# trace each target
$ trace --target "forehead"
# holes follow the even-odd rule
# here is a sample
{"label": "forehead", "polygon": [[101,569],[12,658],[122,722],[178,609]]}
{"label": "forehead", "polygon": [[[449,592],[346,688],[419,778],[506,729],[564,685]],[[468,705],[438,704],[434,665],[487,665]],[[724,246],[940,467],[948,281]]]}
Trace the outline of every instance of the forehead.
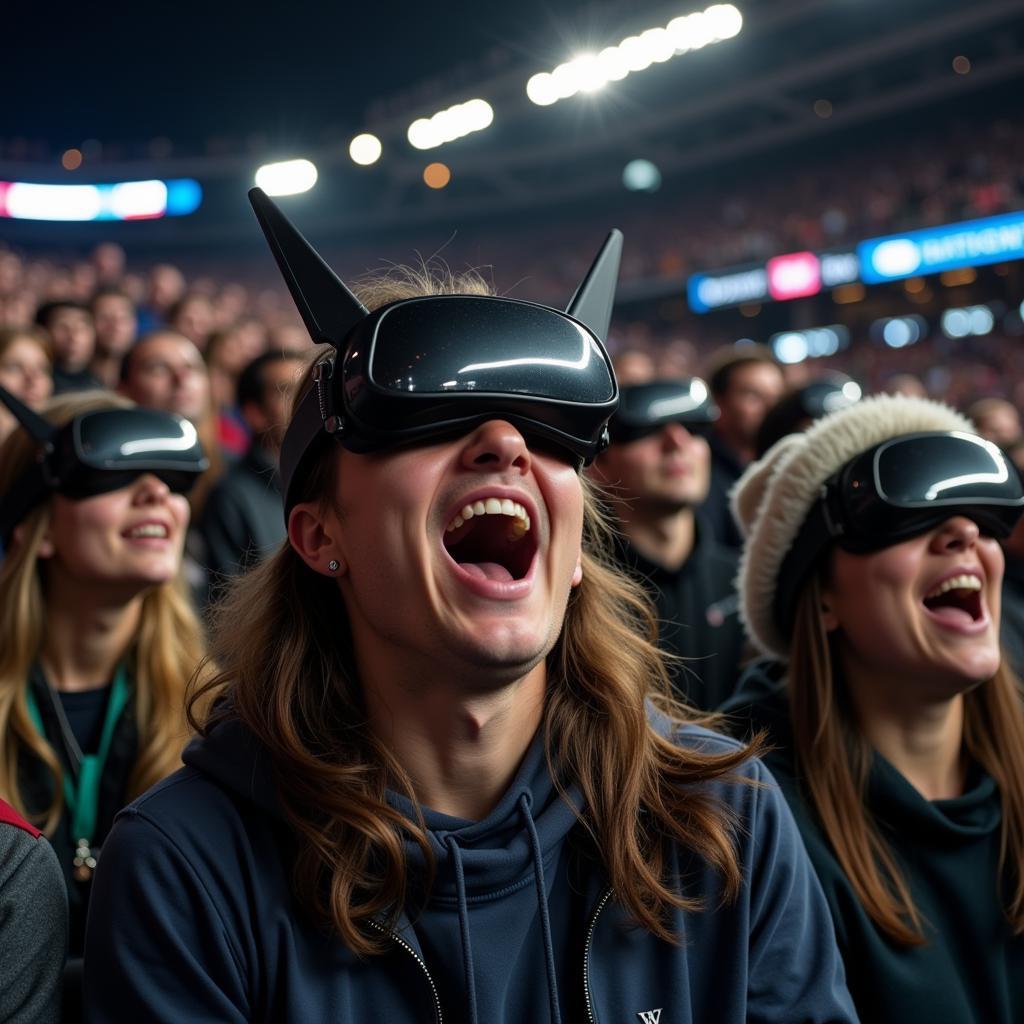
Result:
{"label": "forehead", "polygon": [[781,389],[783,381],[781,370],[773,364],[760,361],[740,364],[733,369],[729,378],[729,389],[764,388]]}
{"label": "forehead", "polygon": [[0,361],[10,362],[31,360],[49,363],[49,356],[46,350],[40,342],[31,336],[20,335],[11,339],[8,344],[0,349]]}
{"label": "forehead", "polygon": [[137,344],[132,361],[133,368],[143,370],[162,364],[168,363],[199,366],[203,364],[202,357],[195,345],[187,339],[164,335]]}
{"label": "forehead", "polygon": [[89,322],[91,317],[88,311],[74,307],[68,306],[61,306],[51,312],[49,319],[50,325],[60,322]]}
{"label": "forehead", "polygon": [[96,313],[102,311],[106,312],[118,309],[128,311],[133,308],[133,304],[130,298],[126,296],[117,294],[105,294],[96,297],[94,301],[94,309]]}

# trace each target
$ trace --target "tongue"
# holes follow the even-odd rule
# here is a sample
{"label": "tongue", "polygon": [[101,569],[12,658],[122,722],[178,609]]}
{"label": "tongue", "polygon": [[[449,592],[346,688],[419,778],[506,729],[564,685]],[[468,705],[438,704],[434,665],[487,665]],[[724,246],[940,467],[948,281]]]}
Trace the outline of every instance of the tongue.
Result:
{"label": "tongue", "polygon": [[929,608],[933,616],[942,622],[952,625],[969,624],[974,621],[972,615],[965,609],[961,607],[953,605],[938,605]]}
{"label": "tongue", "polygon": [[511,581],[513,578],[510,572],[501,564],[492,562],[460,562],[461,566],[468,574],[477,578],[501,582]]}

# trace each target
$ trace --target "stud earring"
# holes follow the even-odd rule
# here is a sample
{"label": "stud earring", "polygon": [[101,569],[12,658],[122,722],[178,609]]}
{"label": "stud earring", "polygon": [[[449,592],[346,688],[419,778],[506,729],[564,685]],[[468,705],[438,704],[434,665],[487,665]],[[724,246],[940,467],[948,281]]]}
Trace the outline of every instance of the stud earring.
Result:
{"label": "stud earring", "polygon": [[339,561],[335,559],[331,559],[328,564],[328,567],[331,572],[336,572],[340,567]]}

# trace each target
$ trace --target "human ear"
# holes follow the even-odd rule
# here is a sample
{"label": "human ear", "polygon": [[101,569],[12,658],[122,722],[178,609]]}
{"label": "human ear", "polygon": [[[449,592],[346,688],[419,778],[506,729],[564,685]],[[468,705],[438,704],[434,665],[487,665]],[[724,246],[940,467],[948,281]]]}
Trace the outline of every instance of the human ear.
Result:
{"label": "human ear", "polygon": [[318,503],[304,502],[296,505],[289,514],[288,525],[288,539],[292,547],[309,568],[322,575],[333,577],[343,575],[348,569],[341,547],[340,526],[336,518],[327,519]]}
{"label": "human ear", "polygon": [[583,577],[583,571],[581,561],[581,556],[579,556],[576,563],[571,582],[571,587],[574,588],[578,586],[581,582]]}
{"label": "human ear", "polygon": [[[49,529],[47,529],[39,543],[36,554],[37,558],[47,559],[53,557],[55,553],[55,546],[51,538]],[[23,523],[16,525],[12,533],[11,544],[11,551],[24,543],[27,526]]]}

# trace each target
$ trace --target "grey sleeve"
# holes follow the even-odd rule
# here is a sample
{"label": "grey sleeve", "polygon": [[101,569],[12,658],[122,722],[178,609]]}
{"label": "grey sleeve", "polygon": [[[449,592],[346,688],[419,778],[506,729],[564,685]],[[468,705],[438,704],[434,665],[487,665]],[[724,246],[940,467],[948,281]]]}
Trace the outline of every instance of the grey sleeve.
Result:
{"label": "grey sleeve", "polygon": [[55,852],[44,838],[37,839],[18,828],[0,825],[0,1020],[8,1024],[56,1024],[60,1016],[61,982],[66,953],[68,912],[65,884]]}

